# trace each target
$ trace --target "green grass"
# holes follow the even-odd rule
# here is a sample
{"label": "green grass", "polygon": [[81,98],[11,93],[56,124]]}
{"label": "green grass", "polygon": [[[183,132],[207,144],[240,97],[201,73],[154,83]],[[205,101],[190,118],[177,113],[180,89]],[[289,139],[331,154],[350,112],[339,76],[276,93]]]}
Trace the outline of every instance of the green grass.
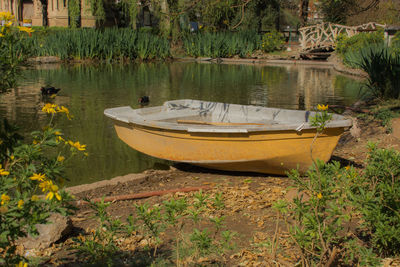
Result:
{"label": "green grass", "polygon": [[55,56],[59,57],[63,60],[72,59],[95,59],[108,61],[119,60],[132,60],[138,58],[143,60],[156,59],[164,59],[170,56],[170,50],[169,43],[166,39],[150,33],[139,32],[126,28],[122,29],[114,28],[108,28],[103,30],[95,29],[70,29],[43,31],[40,30],[33,34],[32,38],[26,39],[31,49],[32,56]]}

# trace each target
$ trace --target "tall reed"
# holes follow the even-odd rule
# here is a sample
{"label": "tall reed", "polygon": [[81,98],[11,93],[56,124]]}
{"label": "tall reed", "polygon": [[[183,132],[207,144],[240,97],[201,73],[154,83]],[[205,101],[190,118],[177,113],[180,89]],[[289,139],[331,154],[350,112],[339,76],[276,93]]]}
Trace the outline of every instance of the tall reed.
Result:
{"label": "tall reed", "polygon": [[51,32],[47,34],[34,35],[28,42],[32,48],[32,54],[36,56],[57,56],[64,60],[67,59],[96,59],[108,61],[117,60],[131,60],[137,58],[144,60],[157,58],[164,59],[170,55],[169,43],[166,39],[150,33],[140,33],[127,28],[122,29],[114,28],[107,28],[103,30],[95,29],[74,29]]}
{"label": "tall reed", "polygon": [[214,58],[223,57],[232,57],[236,55],[243,57],[249,57],[255,51],[261,49],[262,40],[262,36],[261,36],[255,32],[244,31],[242,32],[228,32],[208,33],[210,32],[203,33],[189,34],[183,37],[183,45],[187,55],[195,57],[210,57]]}
{"label": "tall reed", "polygon": [[348,59],[356,66],[365,71],[368,75],[368,79],[366,83],[366,86],[375,97],[388,99],[389,98],[399,99],[400,95],[400,54],[391,48],[383,45],[371,45],[360,50],[360,51],[349,54]]}

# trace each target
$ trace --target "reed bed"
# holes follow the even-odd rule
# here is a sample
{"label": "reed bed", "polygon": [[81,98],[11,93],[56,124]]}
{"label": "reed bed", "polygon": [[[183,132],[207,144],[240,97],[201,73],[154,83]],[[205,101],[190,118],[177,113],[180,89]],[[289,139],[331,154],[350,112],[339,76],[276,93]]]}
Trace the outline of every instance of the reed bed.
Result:
{"label": "reed bed", "polygon": [[254,52],[261,49],[262,41],[262,36],[253,31],[245,31],[239,32],[199,33],[186,35],[183,39],[183,45],[187,55],[195,57],[210,57],[214,58],[227,57],[232,57],[237,55],[241,57],[249,57]]}
{"label": "reed bed", "polygon": [[51,32],[45,35],[41,34],[34,35],[26,41],[31,48],[31,56],[57,56],[63,60],[72,59],[95,59],[108,61],[119,60],[132,60],[138,58],[142,60],[160,59],[164,59],[170,56],[170,46],[168,40],[153,34],[135,31],[131,29],[125,28],[120,29],[116,28],[107,28],[103,30],[93,29],[74,29]]}

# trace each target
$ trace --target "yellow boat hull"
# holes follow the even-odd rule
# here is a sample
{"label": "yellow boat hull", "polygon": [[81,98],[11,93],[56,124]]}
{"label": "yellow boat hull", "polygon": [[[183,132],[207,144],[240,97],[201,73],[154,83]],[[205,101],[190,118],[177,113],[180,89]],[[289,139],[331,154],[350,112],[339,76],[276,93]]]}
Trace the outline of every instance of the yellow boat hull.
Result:
{"label": "yellow boat hull", "polygon": [[[185,131],[163,129],[119,121],[115,121],[115,128],[119,138],[133,148],[148,155],[162,159],[179,162],[183,162],[219,170],[253,172],[283,175],[291,169],[298,169],[302,172],[306,171],[312,164],[312,159],[310,150],[316,133],[316,129],[306,129],[300,132],[293,130],[284,130],[241,133],[221,133],[199,132],[193,133]],[[312,158],[328,161],[345,127],[328,128],[314,141]]]}

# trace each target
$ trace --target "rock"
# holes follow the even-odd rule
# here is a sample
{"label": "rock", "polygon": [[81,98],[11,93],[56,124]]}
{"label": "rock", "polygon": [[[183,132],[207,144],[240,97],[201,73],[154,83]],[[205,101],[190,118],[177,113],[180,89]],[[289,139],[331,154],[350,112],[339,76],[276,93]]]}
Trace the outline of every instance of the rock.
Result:
{"label": "rock", "polygon": [[358,125],[358,122],[356,118],[354,118],[353,121],[353,125],[350,130],[350,134],[356,139],[359,139],[361,135],[361,130]]}
{"label": "rock", "polygon": [[36,225],[39,235],[35,237],[29,236],[20,239],[16,242],[20,245],[24,246],[25,249],[29,250],[34,248],[37,249],[42,249],[50,247],[54,243],[59,240],[63,237],[71,232],[72,226],[72,222],[70,218],[61,215],[57,213],[53,213],[48,219],[49,223],[47,224],[40,224]]}
{"label": "rock", "polygon": [[397,138],[400,139],[400,118],[396,118],[392,119],[391,123],[392,129],[392,135]]}

